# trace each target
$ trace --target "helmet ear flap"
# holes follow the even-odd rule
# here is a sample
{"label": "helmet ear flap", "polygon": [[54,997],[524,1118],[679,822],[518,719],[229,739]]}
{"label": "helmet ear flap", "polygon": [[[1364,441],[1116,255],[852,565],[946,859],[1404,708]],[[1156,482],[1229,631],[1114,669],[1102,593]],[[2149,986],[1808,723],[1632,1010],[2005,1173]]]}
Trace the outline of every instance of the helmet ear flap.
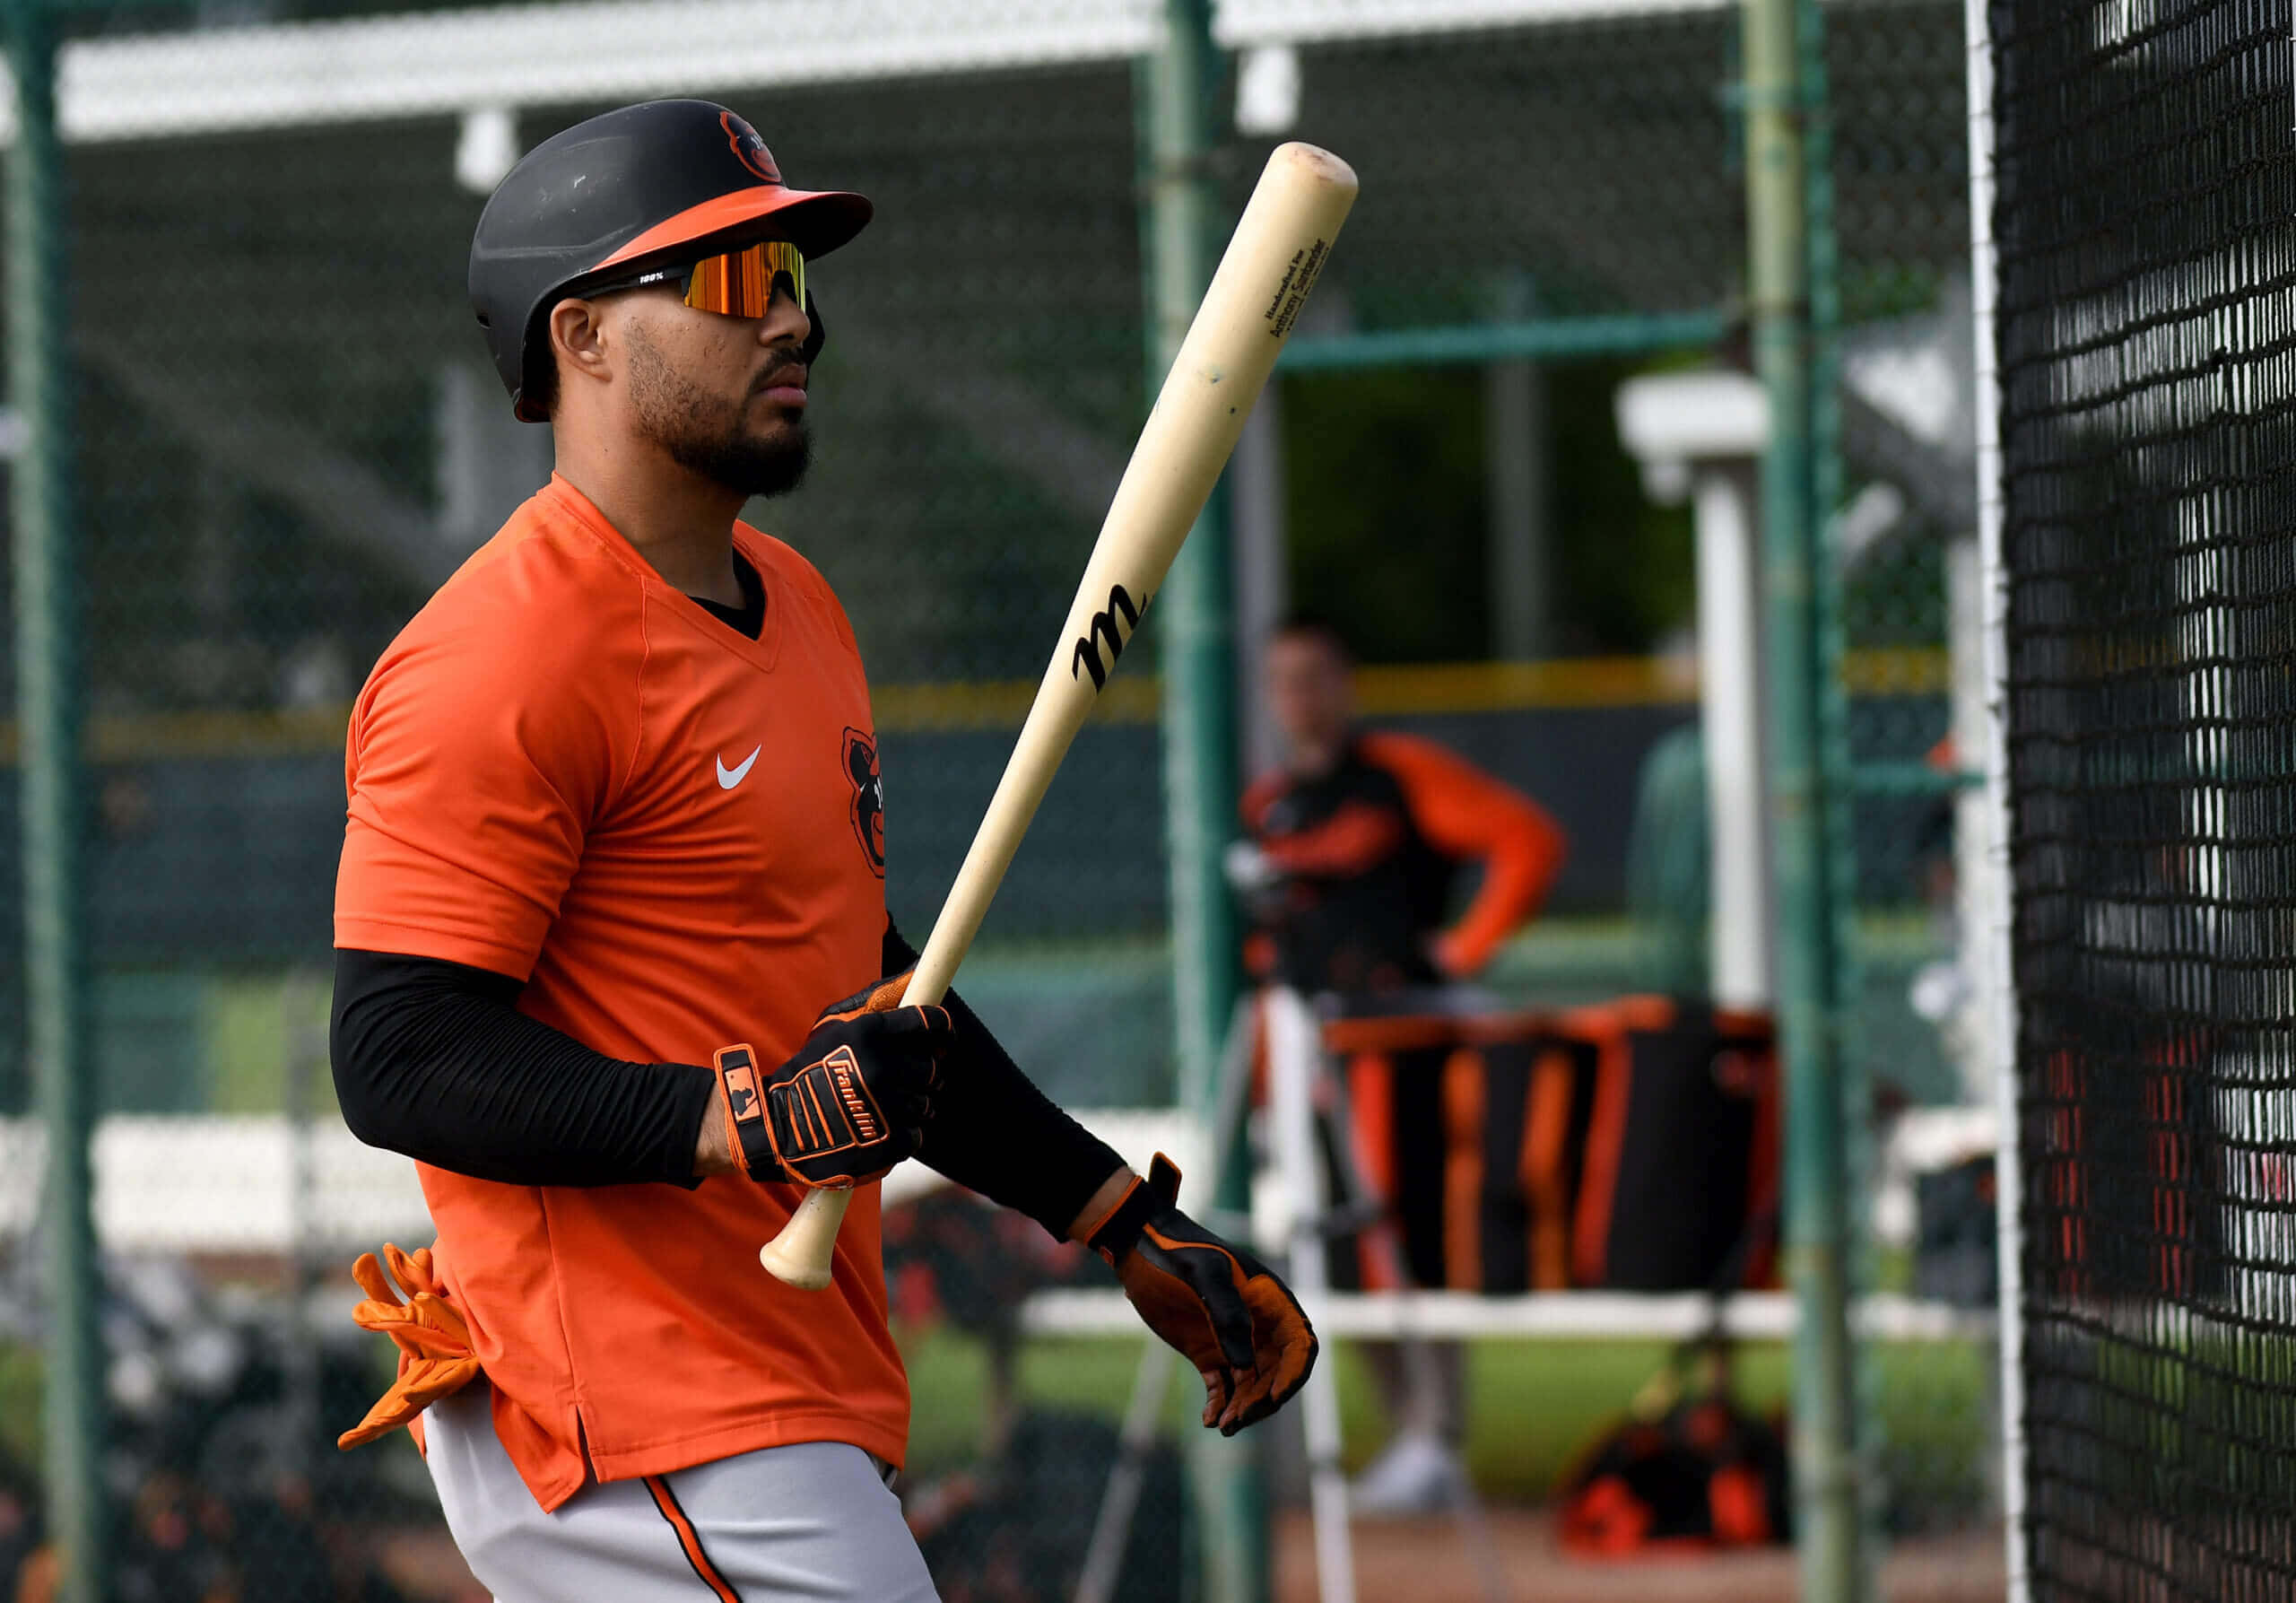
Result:
{"label": "helmet ear flap", "polygon": [[817,361],[825,343],[825,328],[814,297],[809,289],[806,295],[804,309],[810,322],[810,332],[799,350],[800,356],[809,367]]}

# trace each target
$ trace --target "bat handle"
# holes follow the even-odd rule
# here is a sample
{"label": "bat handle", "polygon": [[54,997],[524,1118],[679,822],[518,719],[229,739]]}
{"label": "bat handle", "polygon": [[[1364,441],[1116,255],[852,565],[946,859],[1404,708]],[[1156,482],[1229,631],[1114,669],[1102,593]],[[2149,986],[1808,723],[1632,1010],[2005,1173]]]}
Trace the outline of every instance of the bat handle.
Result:
{"label": "bat handle", "polygon": [[[808,1190],[787,1225],[760,1250],[760,1262],[777,1278],[798,1290],[818,1291],[830,1285],[835,1242],[852,1195],[849,1188],[823,1188]],[[950,975],[980,921],[977,912],[968,927],[962,919],[951,919],[945,912],[935,927],[901,1000],[904,1006],[938,1004],[946,993]]]}
{"label": "bat handle", "polygon": [[817,1291],[828,1286],[831,1278],[831,1264],[839,1231],[850,1201],[851,1190],[843,1187],[808,1189],[788,1224],[760,1250],[760,1263],[777,1278],[798,1290]]}

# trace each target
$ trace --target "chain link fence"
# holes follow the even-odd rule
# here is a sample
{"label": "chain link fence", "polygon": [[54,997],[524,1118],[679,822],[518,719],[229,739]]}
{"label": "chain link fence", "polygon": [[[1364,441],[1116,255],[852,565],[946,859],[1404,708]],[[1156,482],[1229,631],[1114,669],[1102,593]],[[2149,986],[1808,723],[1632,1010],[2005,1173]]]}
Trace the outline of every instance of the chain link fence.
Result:
{"label": "chain link fence", "polygon": [[[326,980],[348,701],[394,632],[550,469],[547,431],[513,422],[469,320],[463,264],[484,190],[511,150],[623,100],[691,91],[743,109],[797,181],[871,195],[877,221],[816,275],[830,343],[815,378],[815,466],[796,494],[751,511],[821,566],[851,612],[874,684],[887,797],[888,901],[914,939],[929,923],[994,784],[1144,406],[1139,52],[1152,47],[1155,7],[1095,0],[1031,8],[994,50],[921,13],[911,48],[792,6],[837,68],[805,83],[680,57],[674,81],[644,81],[653,22],[570,78],[546,51],[549,7],[431,21],[447,39],[518,39],[561,97],[502,109],[388,89],[416,13],[342,36],[276,26],[366,9],[316,0],[211,30],[143,12],[117,15],[65,55],[73,308],[91,748],[86,821],[104,1173],[143,1170],[98,1199],[107,1244],[123,1598],[456,1598],[421,1467],[403,1443],[338,1457],[331,1444],[383,1378],[381,1345],[349,1330],[344,1260],[409,1222],[390,1168],[339,1128],[326,1067]],[[1615,385],[1647,366],[1728,360],[1744,265],[1735,10],[1712,4],[1425,31],[1358,7],[1261,0],[1225,6],[1219,179],[1237,205],[1274,141],[1300,136],[1345,154],[1364,187],[1251,458],[1274,492],[1256,511],[1238,474],[1238,542],[1280,553],[1273,586],[1239,588],[1245,632],[1294,604],[1333,616],[1366,645],[1370,719],[1438,736],[1535,796],[1564,823],[1573,852],[1546,918],[1493,971],[1502,995],[1552,1005],[1618,995],[1646,978],[1627,889],[1644,760],[1695,719],[1687,515],[1648,505],[1608,423]],[[1954,622],[1953,553],[1970,532],[1961,12],[1936,0],[1827,7],[1845,488],[1834,523],[1855,856],[1859,1108],[1963,1099],[1957,1049],[1909,998],[1952,949]],[[1077,1107],[1160,1106],[1175,1099],[1154,616],[1068,760],[1001,893],[962,988],[1049,1093]],[[1135,1344],[1023,1343],[896,1259],[919,1401],[918,1480],[956,1501],[921,1505],[995,1549],[996,1497],[1099,1455]],[[1986,1519],[1985,1358],[1927,1345],[1871,1365],[1887,1523],[1909,1533]],[[0,1453],[34,1463],[30,1163],[0,1172]],[[1453,353],[1396,365],[1375,342],[1412,330],[1562,320],[1600,334],[1535,366]],[[0,923],[0,1114],[25,1108],[20,924]],[[331,40],[355,64],[331,104],[258,64]],[[1187,1520],[1144,1511],[1142,1574],[1180,1576]],[[1890,1215],[1872,1283],[1912,1287],[1914,1222]],[[970,1243],[1047,1284],[1092,1272],[1003,1240]],[[13,768],[0,771],[0,899],[20,887]],[[1510,514],[1544,556],[1528,586],[1493,565]],[[1010,1595],[949,1557],[948,1598],[1057,1595],[1065,1581]],[[1527,499],[1495,472],[1514,453],[1537,464]],[[1877,1111],[1868,1172],[1890,1146]]]}
{"label": "chain link fence", "polygon": [[[1855,1190],[1865,1214],[1861,1284],[1984,1311],[1992,1308],[1989,1088],[1974,1021],[1980,989],[1966,941],[1981,814],[1973,811],[1982,716],[1970,313],[1965,50],[1960,11],[1944,5],[1864,4],[1824,8],[1822,42],[1831,162],[1819,181],[1830,192],[1836,306],[1832,426],[1839,475],[1831,516],[1832,605],[1841,679],[1831,765],[1846,816],[1835,889],[1849,957],[1844,1032]],[[1999,1520],[1996,1353],[1992,1341],[1866,1342],[1859,1372],[1874,1522],[1885,1545],[1992,1527]]]}

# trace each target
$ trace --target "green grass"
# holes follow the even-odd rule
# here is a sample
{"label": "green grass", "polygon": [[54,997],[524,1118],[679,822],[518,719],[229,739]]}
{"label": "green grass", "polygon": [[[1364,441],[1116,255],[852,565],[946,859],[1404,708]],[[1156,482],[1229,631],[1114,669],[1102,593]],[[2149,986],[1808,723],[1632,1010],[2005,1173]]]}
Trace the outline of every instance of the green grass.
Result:
{"label": "green grass", "polygon": [[[1469,1350],[1467,1455],[1478,1485],[1494,1500],[1528,1502],[1544,1498],[1580,1450],[1620,1415],[1666,1359],[1666,1343],[1638,1341],[1478,1341]],[[1981,1470],[1987,1355],[1974,1346],[1909,1344],[1882,1348],[1875,1366],[1887,1472],[1916,1502],[1950,1495]],[[982,1344],[943,1328],[900,1332],[914,1397],[909,1461],[912,1475],[929,1477],[975,1459],[986,1420],[987,1362]],[[1118,1420],[1128,1399],[1143,1346],[1137,1339],[1065,1337],[1024,1343],[1017,1381],[1022,1405],[1072,1409]],[[40,1363],[31,1349],[0,1343],[0,1453],[37,1470],[40,1455]],[[1325,1361],[1337,1363],[1345,1463],[1353,1471],[1378,1451],[1387,1428],[1368,1369],[1352,1343],[1327,1346]],[[1744,1404],[1765,1415],[1783,1403],[1790,1377],[1787,1350],[1779,1344],[1751,1344],[1741,1350],[1738,1392]],[[1202,1395],[1195,1377],[1175,1375],[1167,1404],[1166,1426],[1176,1433],[1193,1428]]]}
{"label": "green grass", "polygon": [[[1544,1497],[1582,1450],[1621,1415],[1666,1361],[1670,1346],[1657,1340],[1489,1341],[1470,1345],[1467,1455],[1478,1485],[1495,1499],[1528,1502]],[[1896,1463],[1930,1465],[1926,1476],[1949,1474],[1951,1465],[1976,1466],[1984,1448],[1982,1422],[1987,1359],[1978,1347],[1951,1344],[1904,1344],[1880,1348],[1874,1371],[1883,1437]],[[987,1363],[980,1344],[945,1329],[901,1333],[914,1396],[910,1462],[914,1473],[929,1476],[975,1457],[985,1421]],[[1129,1398],[1142,1345],[1135,1339],[1062,1339],[1025,1343],[1017,1382],[1022,1406],[1072,1408],[1116,1420]],[[1346,1465],[1359,1469],[1381,1446],[1387,1426],[1369,1370],[1352,1343],[1327,1346],[1325,1362],[1336,1362]],[[1784,1344],[1746,1344],[1739,1354],[1737,1393],[1744,1406],[1765,1416],[1783,1407],[1790,1382],[1790,1355]],[[1172,1429],[1190,1427],[1201,1399],[1198,1382],[1176,1378],[1166,1414]]]}
{"label": "green grass", "polygon": [[[1480,1484],[1492,1495],[1529,1500],[1544,1495],[1577,1451],[1622,1409],[1664,1362],[1667,1347],[1657,1342],[1489,1342],[1474,1344],[1470,1355],[1468,1456]],[[981,1343],[941,1329],[901,1334],[914,1398],[909,1463],[918,1474],[933,1474],[974,1459],[985,1424],[988,1363]],[[1017,1384],[1024,1404],[1120,1417],[1131,1391],[1142,1343],[1120,1338],[1032,1340],[1023,1346]],[[39,1361],[29,1349],[0,1346],[0,1447],[27,1464],[39,1461]],[[1355,1469],[1378,1450],[1387,1427],[1370,1373],[1351,1343],[1326,1348],[1326,1361],[1336,1361],[1347,1463]],[[1775,1346],[1748,1348],[1742,1367],[1741,1395],[1765,1410],[1783,1397],[1786,1354]],[[1173,1430],[1192,1428],[1202,1395],[1194,1376],[1175,1376],[1167,1404],[1167,1424]]]}
{"label": "green grass", "polygon": [[[1665,1361],[1667,1345],[1655,1341],[1489,1341],[1472,1344],[1469,1361],[1467,1454],[1480,1485],[1494,1496],[1527,1500],[1544,1496],[1579,1450],[1622,1410]],[[918,1473],[931,1474],[974,1457],[985,1422],[987,1360],[979,1343],[943,1329],[902,1335],[912,1385],[911,1464]],[[1072,1408],[1117,1419],[1129,1397],[1142,1345],[1135,1339],[1078,1339],[1030,1341],[1023,1347],[1017,1384],[1023,1405]],[[1351,1343],[1327,1346],[1326,1362],[1336,1362],[1346,1462],[1355,1469],[1378,1451],[1387,1428],[1370,1372]],[[1743,1355],[1740,1392],[1751,1406],[1766,1410],[1783,1397],[1787,1355],[1777,1346],[1749,1347]],[[1174,1381],[1167,1417],[1175,1429],[1192,1425],[1202,1393],[1191,1375]]]}
{"label": "green grass", "polygon": [[40,1361],[37,1353],[29,1347],[0,1342],[0,1456],[31,1468],[37,1477],[41,1459],[41,1421],[43,1414]]}
{"label": "green grass", "polygon": [[221,974],[208,980],[201,1010],[201,1032],[208,1080],[207,1111],[226,1114],[276,1113],[288,1104],[285,1079],[291,1055],[305,1055],[306,1094],[313,1116],[326,1114],[336,1106],[332,1079],[326,1059],[331,985],[325,976],[265,974]]}

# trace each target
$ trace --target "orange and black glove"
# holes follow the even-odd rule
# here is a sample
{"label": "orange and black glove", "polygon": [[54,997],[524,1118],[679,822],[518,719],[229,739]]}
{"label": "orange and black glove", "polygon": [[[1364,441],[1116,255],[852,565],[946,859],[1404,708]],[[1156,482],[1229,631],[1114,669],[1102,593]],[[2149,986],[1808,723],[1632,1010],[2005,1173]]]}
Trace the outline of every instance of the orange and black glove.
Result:
{"label": "orange and black glove", "polygon": [[353,1320],[363,1329],[387,1334],[401,1351],[397,1377],[358,1426],[338,1437],[338,1447],[346,1450],[377,1439],[411,1423],[432,1402],[462,1390],[481,1372],[464,1317],[446,1297],[434,1274],[430,1250],[422,1249],[411,1255],[387,1242],[384,1249],[392,1274],[408,1296],[403,1302],[374,1254],[361,1254],[352,1272],[367,1296],[353,1311]]}
{"label": "orange and black glove", "polygon": [[918,1151],[937,1079],[938,1060],[952,1038],[951,1016],[943,1006],[901,1006],[909,975],[890,976],[822,1011],[798,1052],[778,1068],[761,1071],[753,1050],[746,1044],[726,1047],[715,1055],[731,1149],[751,1178],[821,1188],[849,1187],[874,1180]]}
{"label": "orange and black glove", "polygon": [[1302,1386],[1317,1358],[1318,1341],[1299,1304],[1284,1284],[1251,1254],[1207,1231],[1175,1207],[1181,1173],[1170,1159],[1159,1153],[1145,1180],[1137,1180],[1091,1235],[1088,1243],[1114,1267],[1127,1296],[1150,1329],[1196,1366],[1207,1388],[1202,1423],[1229,1436],[1274,1412]]}

